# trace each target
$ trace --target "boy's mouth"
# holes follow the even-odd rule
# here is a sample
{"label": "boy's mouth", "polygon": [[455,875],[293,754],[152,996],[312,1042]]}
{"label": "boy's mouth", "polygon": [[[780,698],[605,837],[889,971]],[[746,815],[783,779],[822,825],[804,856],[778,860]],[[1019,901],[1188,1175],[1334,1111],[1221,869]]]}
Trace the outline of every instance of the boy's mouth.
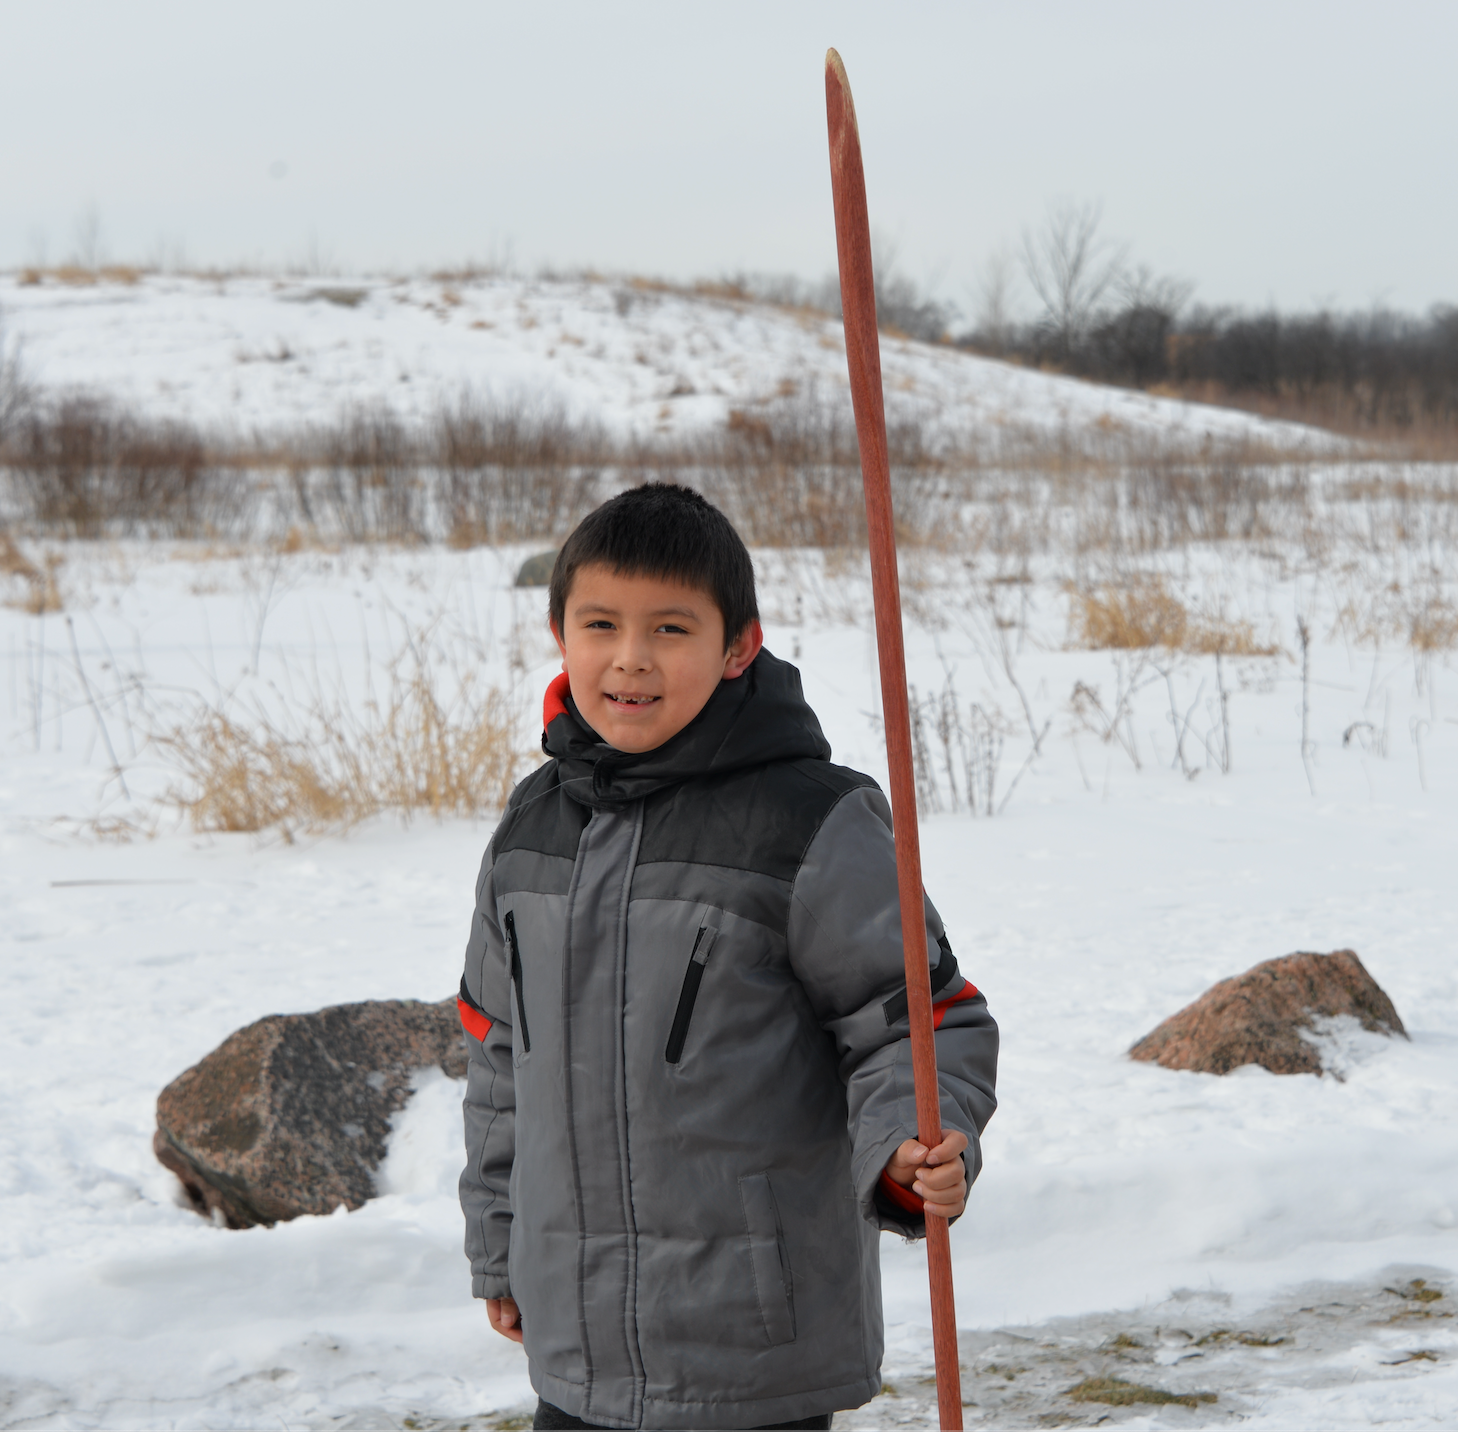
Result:
{"label": "boy's mouth", "polygon": [[630,707],[641,708],[652,704],[660,700],[659,696],[606,693],[606,698],[612,703]]}

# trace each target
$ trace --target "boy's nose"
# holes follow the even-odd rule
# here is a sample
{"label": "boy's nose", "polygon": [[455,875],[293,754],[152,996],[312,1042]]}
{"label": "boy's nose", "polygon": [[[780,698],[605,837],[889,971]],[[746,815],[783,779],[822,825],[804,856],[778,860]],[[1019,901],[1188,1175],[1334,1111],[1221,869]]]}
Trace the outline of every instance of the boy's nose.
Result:
{"label": "boy's nose", "polygon": [[635,642],[628,642],[621,645],[615,654],[614,666],[623,673],[634,673],[647,670],[652,664],[644,647]]}

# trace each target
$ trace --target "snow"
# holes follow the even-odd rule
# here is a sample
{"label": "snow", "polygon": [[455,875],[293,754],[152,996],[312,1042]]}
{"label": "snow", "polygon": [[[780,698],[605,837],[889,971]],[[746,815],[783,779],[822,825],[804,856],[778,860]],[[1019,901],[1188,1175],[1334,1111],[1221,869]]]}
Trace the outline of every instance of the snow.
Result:
{"label": "snow", "polygon": [[[237,432],[274,432],[381,402],[407,418],[420,420],[467,389],[501,399],[560,407],[620,435],[691,429],[719,421],[733,408],[791,392],[847,390],[840,324],[821,315],[663,289],[640,281],[497,278],[360,280],[143,275],[131,283],[24,283],[18,275],[0,275],[0,312],[34,382],[47,389],[85,389],[113,395],[129,411]],[[1248,439],[1286,448],[1332,445],[1329,437],[1295,425],[1022,369],[944,348],[887,337],[881,353],[889,408],[965,435],[1016,429],[1093,434],[1153,434],[1187,443]]]}
{"label": "snow", "polygon": [[[1270,1429],[1444,1426],[1458,1400],[1458,938],[1458,677],[1450,654],[1364,646],[1341,613],[1355,589],[1387,581],[1403,554],[1339,554],[1324,568],[1275,542],[1170,553],[1154,562],[1191,607],[1214,592],[1284,654],[1226,660],[1232,770],[1222,774],[1214,662],[1070,649],[1066,560],[1034,557],[1025,583],[1005,585],[991,557],[906,554],[910,678],[923,697],[955,682],[963,714],[975,700],[1001,733],[994,818],[946,809],[923,820],[925,875],[963,966],[987,995],[1004,1033],[999,1111],[986,1135],[986,1168],[953,1238],[969,1425],[1030,1426],[1052,1417],[1154,1428],[1233,1420]],[[60,549],[64,614],[0,609],[0,1186],[0,1428],[506,1427],[531,1404],[523,1359],[471,1303],[456,1202],[458,1089],[428,1071],[397,1121],[377,1198],[358,1211],[236,1233],[197,1218],[149,1149],[157,1092],[235,1029],[263,1015],[369,998],[439,999],[457,984],[476,868],[492,821],[376,820],[343,836],[199,835],[159,800],[180,778],[148,735],[204,700],[279,708],[320,689],[359,703],[389,655],[433,624],[442,661],[500,685],[530,723],[554,664],[540,593],[510,586],[525,549],[214,551],[179,544],[70,545]],[[834,367],[822,320],[650,292],[619,311],[611,284],[473,282],[443,316],[422,303],[440,285],[371,283],[359,305],[295,301],[304,285],[148,278],[134,288],[0,287],[0,302],[43,381],[102,384],[159,412],[262,424],[393,389],[392,362],[411,368],[407,390],[549,378],[568,400],[626,428],[654,426],[661,405],[700,402],[697,419],[771,389],[790,365]],[[1217,980],[1289,951],[1354,948],[1405,1019],[1408,1041],[1332,1024],[1314,1032],[1336,1077],[1201,1076],[1128,1061],[1128,1046]],[[770,648],[797,661],[839,760],[882,775],[868,581],[857,561],[813,552],[757,552]],[[1196,411],[894,343],[886,367],[970,404],[1021,401],[1039,422],[1115,411],[1168,426]],[[888,1393],[838,1426],[928,1425],[930,1348],[922,1251],[884,1239]],[[1173,1392],[1217,1391],[1215,1404],[1113,1408],[1067,1401],[1067,1387],[1111,1372]],[[1110,695],[1136,678],[1123,740],[1105,743],[1073,709],[1076,682]],[[237,361],[232,349],[283,339],[309,355],[308,372]],[[1297,615],[1312,629],[1309,766],[1302,760]],[[692,359],[696,323],[718,336],[689,376],[699,398],[665,399],[662,385]],[[1009,668],[1048,738],[1013,788],[1032,743]],[[625,346],[658,333],[658,368],[624,359]],[[370,357],[368,325],[393,325],[384,352]],[[493,360],[492,334],[510,322],[513,342]],[[1187,721],[1182,770],[1170,711]]]}
{"label": "snow", "polygon": [[[132,545],[70,556],[76,646],[135,789],[123,802],[79,687],[63,619],[2,612],[8,726],[0,775],[0,935],[9,945],[0,1004],[4,1219],[0,1367],[9,1399],[0,1426],[367,1426],[512,1412],[529,1398],[519,1352],[488,1332],[467,1291],[455,1197],[456,1090],[429,1076],[398,1120],[378,1199],[359,1212],[240,1233],[211,1227],[186,1209],[148,1147],[157,1090],[237,1027],[266,1013],[382,996],[436,999],[455,985],[475,869],[490,824],[378,821],[350,835],[289,844],[246,836],[199,836],[163,817],[154,838],[110,845],[86,835],[86,819],[140,809],[173,778],[144,744],[134,762],[117,693],[124,678],[158,692],[235,690],[322,662],[349,684],[364,670],[363,646],[446,613],[479,639],[495,678],[532,703],[554,668],[539,623],[541,595],[507,585],[519,552],[362,551],[211,557]],[[1422,789],[1413,743],[1393,740],[1386,759],[1340,744],[1340,733],[1372,698],[1364,658],[1332,641],[1318,649],[1316,798],[1301,766],[1296,668],[1268,658],[1233,698],[1234,771],[1188,779],[1170,767],[1157,687],[1138,698],[1144,769],[1059,718],[1054,738],[996,819],[946,813],[925,819],[926,876],[964,964],[988,995],[1005,1033],[1000,1097],[972,1210],[954,1233],[961,1326],[1033,1336],[1064,1318],[1135,1320],[1182,1288],[1218,1293],[1249,1313],[1317,1280],[1372,1284],[1390,1267],[1424,1270],[1450,1297],[1458,1261],[1458,967],[1454,967],[1453,672],[1438,662],[1421,697],[1394,658],[1388,720],[1434,716]],[[1290,949],[1357,949],[1407,1022],[1411,1042],[1331,1030],[1345,1077],[1202,1076],[1128,1062],[1127,1046],[1214,981]],[[1307,1390],[1255,1356],[1233,1393],[1260,1426],[1334,1425],[1322,1380],[1339,1364],[1364,1390],[1340,1405],[1351,1426],[1365,1405],[1415,1427],[1451,1394],[1451,1324],[1436,1320],[1407,1341],[1439,1358],[1387,1365],[1385,1334],[1354,1315],[1348,1336],[1305,1362]],[[879,769],[868,627],[816,619],[799,626],[771,624],[771,647],[798,657],[841,760]],[[924,1270],[919,1250],[885,1240],[890,1381],[926,1373]],[[1109,682],[1110,655],[1061,649],[1060,594],[1037,591],[1044,638],[1018,667],[1040,720],[1078,680]],[[934,689],[949,661],[966,695],[992,701],[964,631],[911,630],[912,680]],[[797,565],[826,582],[820,555],[766,554],[767,608],[789,609]],[[1180,672],[1182,707],[1201,672]]]}

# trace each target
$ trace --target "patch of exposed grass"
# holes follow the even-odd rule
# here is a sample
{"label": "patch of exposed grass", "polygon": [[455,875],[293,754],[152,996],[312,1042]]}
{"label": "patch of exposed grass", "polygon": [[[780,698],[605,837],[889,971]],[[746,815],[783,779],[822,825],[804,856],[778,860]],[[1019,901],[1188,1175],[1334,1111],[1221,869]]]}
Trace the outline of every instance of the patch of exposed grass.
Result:
{"label": "patch of exposed grass", "polygon": [[1439,1301],[1445,1296],[1442,1290],[1429,1285],[1426,1280],[1418,1278],[1413,1280],[1399,1288],[1387,1287],[1386,1291],[1404,1299],[1422,1304],[1427,1304]]}
{"label": "patch of exposed grass", "polygon": [[1288,1336],[1272,1336],[1245,1331],[1239,1332],[1224,1328],[1217,1328],[1197,1339],[1194,1345],[1201,1347],[1220,1344],[1230,1341],[1249,1347],[1274,1347],[1289,1343],[1292,1339]]}
{"label": "patch of exposed grass", "polygon": [[348,287],[322,287],[311,291],[308,295],[309,299],[322,300],[334,305],[354,309],[368,296],[369,290],[364,288]]}
{"label": "patch of exposed grass", "polygon": [[1202,1403],[1216,1403],[1218,1394],[1207,1392],[1179,1394],[1145,1385],[1131,1383],[1115,1378],[1087,1378],[1063,1394],[1074,1401],[1099,1403],[1112,1406],[1151,1405],[1181,1405],[1193,1408]]}

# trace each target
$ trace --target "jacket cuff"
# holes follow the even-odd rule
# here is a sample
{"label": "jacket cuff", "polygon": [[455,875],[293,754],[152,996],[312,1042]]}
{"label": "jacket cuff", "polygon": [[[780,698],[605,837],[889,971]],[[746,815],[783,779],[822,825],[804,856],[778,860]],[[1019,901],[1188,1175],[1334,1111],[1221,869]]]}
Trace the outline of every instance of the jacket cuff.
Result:
{"label": "jacket cuff", "polygon": [[924,1217],[924,1200],[918,1196],[910,1189],[904,1187],[891,1178],[883,1168],[878,1184],[877,1191],[879,1196],[889,1201],[905,1212],[917,1217]]}
{"label": "jacket cuff", "polygon": [[480,1299],[497,1299],[511,1296],[508,1277],[500,1274],[474,1274],[472,1281],[472,1297]]}
{"label": "jacket cuff", "polygon": [[879,1229],[907,1239],[918,1240],[924,1237],[926,1220],[922,1200],[901,1188],[883,1175],[874,1186],[872,1194],[873,1220]]}

